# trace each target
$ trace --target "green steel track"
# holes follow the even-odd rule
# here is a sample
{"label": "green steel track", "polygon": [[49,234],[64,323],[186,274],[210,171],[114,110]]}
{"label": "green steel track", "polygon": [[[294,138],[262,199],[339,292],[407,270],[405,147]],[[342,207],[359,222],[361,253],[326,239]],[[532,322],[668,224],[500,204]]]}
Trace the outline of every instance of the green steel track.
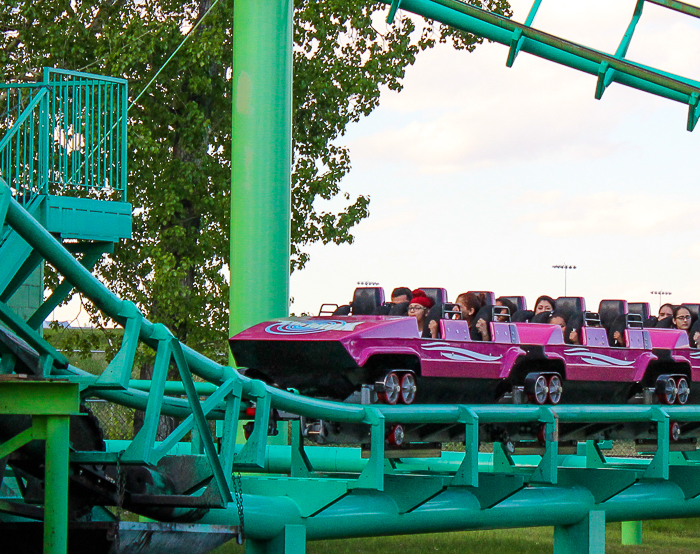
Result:
{"label": "green steel track", "polygon": [[[17,485],[43,479],[47,496],[37,499],[27,485],[22,496],[0,496],[0,538],[8,521],[43,521],[45,552],[65,552],[68,525],[76,517],[67,504],[80,491],[89,491],[90,518],[115,522],[102,508],[125,508],[158,521],[192,523],[207,529],[232,528],[245,536],[250,552],[304,552],[307,540],[476,529],[555,526],[555,552],[604,552],[605,522],[700,516],[700,456],[695,448],[680,450],[669,435],[673,421],[694,433],[700,428],[700,406],[413,406],[353,405],[308,398],[246,378],[231,367],[218,364],[176,340],[164,325],[148,321],[135,305],[119,298],[88,269],[109,247],[109,241],[78,227],[56,231],[51,209],[79,210],[87,200],[108,202],[130,213],[126,200],[126,83],[118,79],[49,70],[37,86],[4,85],[5,113],[15,117],[0,146],[0,329],[15,342],[0,345],[0,471],[12,453],[4,479]],[[509,46],[508,65],[523,51],[597,76],[596,98],[614,82],[689,105],[687,129],[693,131],[699,116],[700,83],[624,59],[645,1],[639,1],[618,50],[610,55],[532,29],[541,0],[536,1],[524,25],[454,0],[396,0],[391,4],[390,19],[399,7]],[[74,366],[41,336],[41,324],[55,306],[77,291],[125,329],[119,353],[100,376],[92,375]],[[80,418],[80,405],[89,399],[98,399],[145,411],[145,424],[132,441],[108,441],[90,449],[68,438],[68,422]],[[654,450],[649,457],[607,458],[598,438],[579,443],[570,454],[559,442],[559,426],[577,423],[607,427],[641,424],[648,427]],[[463,452],[431,452],[435,457],[410,458],[390,451],[385,438],[388,424],[445,425],[465,436]],[[358,424],[367,428],[366,448],[304,447],[299,417]],[[536,424],[544,427],[544,440],[532,454],[511,453],[503,442],[493,441],[493,454],[480,453],[479,429],[494,424]],[[47,262],[63,277],[60,285],[30,313],[21,314],[9,300]],[[287,149],[286,142],[270,154],[278,160],[266,178],[280,195],[274,213],[288,201]],[[141,346],[155,352],[154,375],[149,383],[131,380],[135,356]],[[291,445],[273,445],[268,434],[274,411],[291,420]],[[252,401],[256,405],[253,433],[244,443],[237,443],[238,427]],[[160,415],[176,416],[181,423],[164,441],[155,440]],[[263,320],[280,314],[287,296],[284,282],[275,304],[257,312]],[[647,0],[693,17],[700,15],[698,8],[666,0]],[[81,129],[79,144],[65,134],[52,142],[50,129],[63,125]],[[130,234],[118,217],[111,218],[112,242]],[[279,74],[265,76],[268,92],[278,78],[291,79],[288,65],[280,63]],[[13,427],[7,415],[31,415],[31,424]],[[289,239],[283,213],[275,236],[278,244]],[[231,298],[240,298],[246,280],[233,280]],[[250,212],[261,214],[259,198],[244,198]],[[244,244],[237,264],[255,263]],[[75,236],[84,237],[83,258],[76,258]],[[168,369],[177,366],[179,381],[168,381]],[[275,21],[291,15],[291,9],[276,14]],[[245,214],[240,214],[239,229],[247,229]],[[37,441],[46,441],[46,450],[33,448]],[[215,435],[208,422],[219,421]],[[285,130],[289,113],[280,114]],[[73,198],[83,192],[94,198]],[[244,134],[247,123],[238,121]]]}

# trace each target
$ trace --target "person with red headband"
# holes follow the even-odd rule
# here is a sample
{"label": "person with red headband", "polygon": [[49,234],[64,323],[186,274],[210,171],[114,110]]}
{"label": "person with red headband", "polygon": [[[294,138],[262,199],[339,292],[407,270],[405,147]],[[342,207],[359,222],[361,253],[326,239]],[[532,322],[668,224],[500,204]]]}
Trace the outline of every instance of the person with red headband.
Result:
{"label": "person with red headband", "polygon": [[417,289],[412,292],[412,297],[408,309],[408,315],[416,318],[420,335],[423,335],[428,311],[434,304],[433,300],[428,297],[422,289]]}

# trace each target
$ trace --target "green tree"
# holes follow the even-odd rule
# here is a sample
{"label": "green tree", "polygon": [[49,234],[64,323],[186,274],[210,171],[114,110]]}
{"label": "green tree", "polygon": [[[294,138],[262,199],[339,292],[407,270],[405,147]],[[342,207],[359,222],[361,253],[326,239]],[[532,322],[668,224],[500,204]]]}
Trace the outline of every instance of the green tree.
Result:
{"label": "green tree", "polygon": [[[219,0],[186,44],[129,112],[129,197],[134,206],[134,238],[122,244],[96,270],[117,294],[138,304],[151,320],[165,323],[180,340],[221,361],[226,359],[228,226],[229,214],[231,101],[230,86],[232,0]],[[378,104],[382,87],[400,91],[403,76],[420,51],[434,45],[436,41],[452,41],[455,47],[472,50],[481,40],[429,22],[418,32],[410,18],[400,15],[390,27],[382,21],[383,3],[352,0],[295,0],[292,270],[302,268],[309,258],[304,246],[314,242],[351,243],[353,226],[368,215],[369,196],[350,197],[339,188],[342,177],[350,170],[350,152],[336,143],[349,124],[370,113]],[[215,0],[18,0],[0,5],[0,77],[4,80],[32,80],[44,65],[125,77],[129,80],[132,99],[140,92],[193,26],[203,17]],[[318,198],[330,199],[344,194],[346,206],[337,212],[319,211],[313,203]],[[478,0],[469,2],[510,16],[507,0]]]}

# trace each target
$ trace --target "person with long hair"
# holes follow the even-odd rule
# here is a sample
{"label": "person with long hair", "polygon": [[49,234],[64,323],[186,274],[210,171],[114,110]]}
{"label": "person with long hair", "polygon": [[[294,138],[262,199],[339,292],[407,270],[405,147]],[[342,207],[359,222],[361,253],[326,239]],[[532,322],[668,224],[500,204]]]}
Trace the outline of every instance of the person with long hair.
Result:
{"label": "person with long hair", "polygon": [[555,300],[551,297],[546,295],[542,295],[536,300],[534,311],[536,315],[543,312],[553,312],[555,308]]}

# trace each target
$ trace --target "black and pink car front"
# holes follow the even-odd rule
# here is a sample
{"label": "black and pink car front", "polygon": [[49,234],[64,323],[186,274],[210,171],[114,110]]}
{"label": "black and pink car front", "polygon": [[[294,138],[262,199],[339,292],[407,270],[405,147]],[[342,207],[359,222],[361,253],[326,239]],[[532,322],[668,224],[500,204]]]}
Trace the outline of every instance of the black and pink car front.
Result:
{"label": "black and pink car front", "polygon": [[283,388],[293,388],[306,395],[351,402],[426,403],[489,403],[504,402],[525,403],[624,403],[644,400],[645,396],[654,395],[649,401],[669,402],[658,389],[659,379],[671,376],[672,387],[677,393],[672,401],[685,403],[691,396],[690,384],[700,377],[699,361],[679,330],[627,329],[629,347],[615,348],[608,346],[604,328],[584,328],[581,345],[565,344],[561,328],[555,325],[526,323],[490,322],[492,341],[473,341],[466,320],[440,319],[440,339],[421,338],[414,317],[349,316],[344,317],[323,317],[285,318],[253,326],[230,339],[230,346],[237,365],[245,369],[246,374]]}

